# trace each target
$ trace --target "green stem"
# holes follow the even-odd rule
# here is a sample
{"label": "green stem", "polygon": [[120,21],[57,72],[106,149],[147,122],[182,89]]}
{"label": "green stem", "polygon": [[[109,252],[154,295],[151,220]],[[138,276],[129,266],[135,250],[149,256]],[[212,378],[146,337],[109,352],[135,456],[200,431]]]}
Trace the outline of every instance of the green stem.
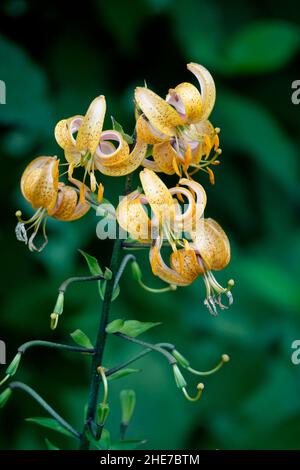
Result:
{"label": "green stem", "polygon": [[100,280],[104,279],[103,275],[98,275],[94,276],[90,276],[74,277],[69,278],[63,282],[60,286],[58,290],[60,292],[65,293],[65,292],[71,283],[78,282],[84,282]]}
{"label": "green stem", "polygon": [[177,364],[177,361],[172,354],[171,354],[162,347],[160,345],[156,345],[149,343],[143,341],[136,338],[134,338],[118,332],[119,333],[114,333],[114,335],[133,343],[138,344],[151,350],[158,352],[164,356],[165,356],[171,366],[172,365]]}
{"label": "green stem", "polygon": [[[97,405],[98,395],[101,378],[97,370],[98,367],[102,365],[103,354],[104,352],[107,334],[106,331],[106,327],[108,322],[111,303],[115,285],[116,275],[120,265],[120,256],[122,245],[122,239],[116,239],[114,243],[110,265],[110,269],[112,273],[112,278],[107,281],[104,298],[102,305],[102,311],[95,347],[95,353],[93,357],[91,377],[86,417],[84,427],[81,438],[80,447],[81,450],[89,450],[90,444],[87,436],[90,423],[94,421]],[[129,193],[131,180],[130,176],[127,175],[125,193]]]}
{"label": "green stem", "polygon": [[[142,351],[136,355],[124,362],[106,371],[105,375],[108,377],[131,364],[136,361],[153,351],[153,349],[147,348]],[[159,343],[154,345],[154,346],[167,349],[172,351],[175,348],[174,345],[167,343]]]}
{"label": "green stem", "polygon": [[79,352],[93,354],[95,350],[94,349],[86,348],[78,346],[67,345],[58,343],[51,342],[38,340],[33,340],[35,341],[30,341],[25,343],[18,348],[18,352],[22,354],[24,354],[29,348],[34,347],[46,347],[55,349],[71,351],[75,352]]}
{"label": "green stem", "polygon": [[25,384],[21,382],[13,382],[8,385],[11,390],[15,389],[19,389],[23,391],[29,395],[44,408],[46,412],[50,415],[64,428],[68,431],[75,437],[80,440],[81,434],[77,431],[48,404],[41,396],[30,387]]}

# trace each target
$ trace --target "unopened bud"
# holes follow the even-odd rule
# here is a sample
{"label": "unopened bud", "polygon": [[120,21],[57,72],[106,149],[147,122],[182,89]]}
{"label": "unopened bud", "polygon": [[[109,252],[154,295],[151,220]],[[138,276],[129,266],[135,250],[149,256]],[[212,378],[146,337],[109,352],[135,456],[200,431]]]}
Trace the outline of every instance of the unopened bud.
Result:
{"label": "unopened bud", "polygon": [[181,365],[184,367],[189,367],[190,364],[188,360],[180,353],[175,349],[172,352],[172,354],[179,363]]}
{"label": "unopened bud", "polygon": [[4,407],[6,403],[9,399],[12,393],[12,390],[10,388],[6,388],[0,395],[0,408]]}
{"label": "unopened bud", "polygon": [[12,376],[16,373],[19,366],[21,359],[22,355],[19,351],[7,368],[6,373],[7,375]]}
{"label": "unopened bud", "polygon": [[128,390],[122,390],[120,394],[121,405],[122,415],[121,421],[123,425],[128,425],[132,417],[135,408],[136,402],[136,396],[135,391],[131,389],[126,389]]}
{"label": "unopened bud", "polygon": [[103,427],[108,416],[110,409],[108,404],[106,403],[100,403],[97,407],[98,424]]}
{"label": "unopened bud", "polygon": [[182,389],[186,387],[187,384],[179,368],[175,363],[173,366],[173,369],[175,380],[177,387]]}

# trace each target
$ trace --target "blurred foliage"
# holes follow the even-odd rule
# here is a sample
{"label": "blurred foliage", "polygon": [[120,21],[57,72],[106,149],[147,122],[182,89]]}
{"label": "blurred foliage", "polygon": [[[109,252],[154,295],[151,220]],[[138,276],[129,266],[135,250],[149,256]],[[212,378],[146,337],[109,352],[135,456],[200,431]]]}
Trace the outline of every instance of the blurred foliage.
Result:
{"label": "blurred foliage", "polygon": [[[1,292],[1,339],[6,341],[9,361],[21,343],[36,338],[63,341],[78,327],[94,339],[100,308],[96,285],[87,284],[70,288],[66,296],[65,310],[57,333],[50,332],[48,322],[58,286],[66,276],[87,274],[87,266],[77,250],[81,248],[98,257],[102,267],[108,265],[111,241],[100,242],[95,236],[96,216],[92,213],[83,220],[69,224],[52,222],[49,226],[50,243],[41,255],[33,255],[14,239],[14,210],[21,208],[29,214],[31,210],[22,200],[18,184],[22,169],[35,155],[61,153],[53,138],[53,127],[59,118],[84,112],[91,98],[103,92],[108,98],[108,111],[131,133],[133,126],[132,90],[144,80],[161,95],[175,84],[192,79],[185,69],[185,62],[197,61],[207,66],[215,77],[218,97],[212,120],[222,131],[222,165],[216,169],[216,187],[208,187],[208,215],[220,221],[232,240],[232,263],[219,279],[236,278],[235,305],[216,319],[211,317],[202,304],[203,289],[199,280],[187,288],[156,296],[141,290],[133,280],[129,268],[121,283],[121,294],[113,305],[111,320],[118,318],[164,323],[144,335],[148,341],[171,341],[198,368],[212,367],[223,353],[228,352],[233,360],[216,375],[208,378],[201,403],[189,404],[175,386],[170,368],[160,356],[152,353],[136,364],[144,372],[130,375],[110,384],[110,413],[107,426],[116,442],[121,415],[119,396],[121,388],[135,388],[138,403],[128,433],[128,439],[147,438],[144,448],[251,449],[299,449],[300,415],[300,368],[291,363],[291,342],[300,337],[300,266],[299,182],[300,108],[291,103],[291,82],[299,78],[299,37],[300,11],[297,1],[285,0],[283,9],[281,2],[249,0],[243,1],[189,0],[87,1],[79,8],[74,3],[53,1],[46,4],[32,0],[3,0],[1,4],[0,77],[7,85],[7,105],[0,105],[2,217],[1,229],[2,267]],[[17,377],[28,383],[80,429],[86,400],[90,366],[88,358],[74,354],[35,349],[27,352]],[[26,418],[40,415],[42,410],[29,398],[16,391],[5,409],[1,411],[1,449],[45,449],[45,440],[60,448],[73,448],[68,438],[26,422]],[[112,366],[140,349],[113,336],[105,355],[105,366]],[[111,179],[105,186],[107,198],[116,200],[124,181]],[[150,275],[146,253],[138,255],[148,285],[159,286],[159,281]],[[209,186],[204,174],[200,181]]]}

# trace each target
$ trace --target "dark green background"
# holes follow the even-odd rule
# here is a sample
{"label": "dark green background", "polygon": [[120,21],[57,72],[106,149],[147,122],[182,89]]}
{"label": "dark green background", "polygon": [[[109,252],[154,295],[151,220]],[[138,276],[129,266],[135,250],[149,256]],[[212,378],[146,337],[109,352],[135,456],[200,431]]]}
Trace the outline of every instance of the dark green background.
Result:
{"label": "dark green background", "polygon": [[[216,186],[211,188],[205,174],[199,174],[199,181],[206,185],[208,196],[207,215],[218,219],[229,235],[232,246],[232,263],[218,278],[222,283],[232,276],[236,281],[234,306],[216,319],[211,317],[202,304],[204,292],[201,280],[184,289],[158,296],[146,293],[134,283],[129,269],[121,282],[121,296],[113,303],[112,317],[164,322],[161,326],[144,335],[145,341],[171,341],[200,369],[215,365],[222,352],[230,354],[232,361],[218,374],[205,380],[206,388],[201,403],[187,403],[174,383],[171,371],[161,356],[153,354],[140,362],[143,372],[113,383],[110,390],[111,412],[107,427],[117,439],[120,414],[118,396],[121,388],[135,387],[138,405],[127,437],[148,439],[147,448],[248,449],[300,449],[300,368],[291,363],[291,342],[300,337],[300,300],[299,153],[300,107],[291,103],[291,82],[299,78],[300,10],[296,2],[248,1],[181,0],[89,1],[79,4],[59,1],[43,2],[20,0],[3,0],[1,4],[0,77],[7,84],[7,105],[0,105],[1,197],[1,339],[7,342],[8,361],[20,344],[31,339],[68,340],[68,333],[79,327],[94,338],[100,307],[95,284],[71,287],[66,298],[65,311],[57,333],[50,332],[48,320],[55,300],[57,287],[65,277],[87,273],[87,269],[76,249],[81,248],[100,258],[102,266],[107,266],[111,243],[98,241],[95,235],[96,218],[93,212],[82,220],[71,224],[49,223],[49,244],[42,254],[32,254],[14,238],[15,212],[20,207],[29,215],[32,211],[21,198],[18,184],[24,166],[36,155],[63,155],[53,137],[54,124],[61,118],[84,112],[91,98],[104,93],[108,102],[107,127],[112,114],[131,133],[133,129],[133,89],[146,79],[149,86],[161,95],[180,82],[194,80],[184,65],[191,60],[209,67],[215,79],[218,93],[212,122],[221,128],[222,165],[216,169]],[[18,378],[31,385],[77,427],[81,428],[89,378],[89,358],[37,349],[25,355]],[[17,390],[0,416],[1,449],[44,449],[46,436],[62,448],[74,448],[74,442],[23,420],[27,417],[44,415],[39,406]],[[104,366],[111,366],[139,349],[113,337],[106,352]],[[106,197],[114,199],[120,192],[124,180],[105,179]],[[161,286],[160,280],[152,278],[145,253],[139,255],[148,285]],[[191,381],[191,394],[197,381]]]}

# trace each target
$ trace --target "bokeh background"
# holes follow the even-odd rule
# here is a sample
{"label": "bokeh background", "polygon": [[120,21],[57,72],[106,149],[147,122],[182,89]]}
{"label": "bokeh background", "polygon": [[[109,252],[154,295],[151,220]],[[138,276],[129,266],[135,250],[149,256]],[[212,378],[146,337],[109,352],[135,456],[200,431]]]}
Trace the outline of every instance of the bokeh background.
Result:
{"label": "bokeh background", "polygon": [[[138,404],[127,437],[148,439],[144,449],[300,449],[300,367],[291,363],[291,341],[300,338],[300,296],[299,155],[300,107],[291,103],[291,83],[299,78],[300,51],[300,10],[296,1],[285,0],[283,9],[281,2],[248,0],[242,1],[191,0],[87,1],[81,5],[55,0],[46,3],[23,0],[3,0],[1,4],[0,77],[7,84],[7,104],[0,107],[1,192],[1,297],[0,338],[6,342],[8,361],[13,357],[18,346],[31,339],[69,341],[68,334],[79,327],[94,339],[100,308],[96,285],[78,285],[68,290],[64,315],[57,331],[50,333],[48,320],[55,301],[57,288],[66,277],[89,272],[77,249],[81,248],[99,258],[102,266],[108,265],[111,241],[100,242],[95,236],[96,216],[92,212],[82,220],[71,224],[49,222],[49,244],[42,254],[31,254],[14,236],[15,212],[19,207],[29,215],[31,210],[20,197],[19,179],[26,164],[36,155],[62,155],[53,138],[53,127],[60,118],[84,112],[92,97],[104,93],[108,102],[107,126],[111,115],[121,122],[128,133],[133,131],[133,89],[146,79],[149,86],[162,95],[179,82],[193,80],[184,65],[192,60],[208,67],[215,78],[218,94],[212,122],[221,128],[222,165],[216,169],[216,187],[210,186],[205,174],[199,174],[199,180],[207,186],[208,198],[207,214],[220,222],[230,237],[232,245],[232,263],[218,278],[223,283],[232,276],[236,281],[234,306],[213,319],[202,305],[204,291],[200,280],[189,287],[159,296],[150,295],[136,286],[129,269],[121,282],[121,296],[113,303],[112,318],[137,319],[144,321],[163,321],[162,325],[144,335],[144,340],[173,342],[199,369],[211,368],[223,352],[230,354],[232,361],[217,374],[205,380],[206,388],[200,403],[188,404],[175,386],[171,370],[161,356],[152,354],[135,365],[144,371],[112,383],[110,391],[111,414],[107,425],[116,440],[120,418],[119,393],[122,388],[135,388]],[[31,385],[77,427],[81,428],[88,387],[90,365],[88,357],[35,349],[26,354],[17,378]],[[28,397],[17,391],[0,415],[0,449],[45,449],[45,436],[62,448],[76,448],[76,442],[25,421],[27,417],[44,415],[42,409]],[[105,354],[105,366],[112,366],[140,349],[112,337]],[[107,197],[114,201],[121,191],[124,181],[111,179],[105,185]],[[151,276],[145,252],[138,255],[147,284],[158,287],[162,284]],[[191,394],[197,381],[191,380]]]}

